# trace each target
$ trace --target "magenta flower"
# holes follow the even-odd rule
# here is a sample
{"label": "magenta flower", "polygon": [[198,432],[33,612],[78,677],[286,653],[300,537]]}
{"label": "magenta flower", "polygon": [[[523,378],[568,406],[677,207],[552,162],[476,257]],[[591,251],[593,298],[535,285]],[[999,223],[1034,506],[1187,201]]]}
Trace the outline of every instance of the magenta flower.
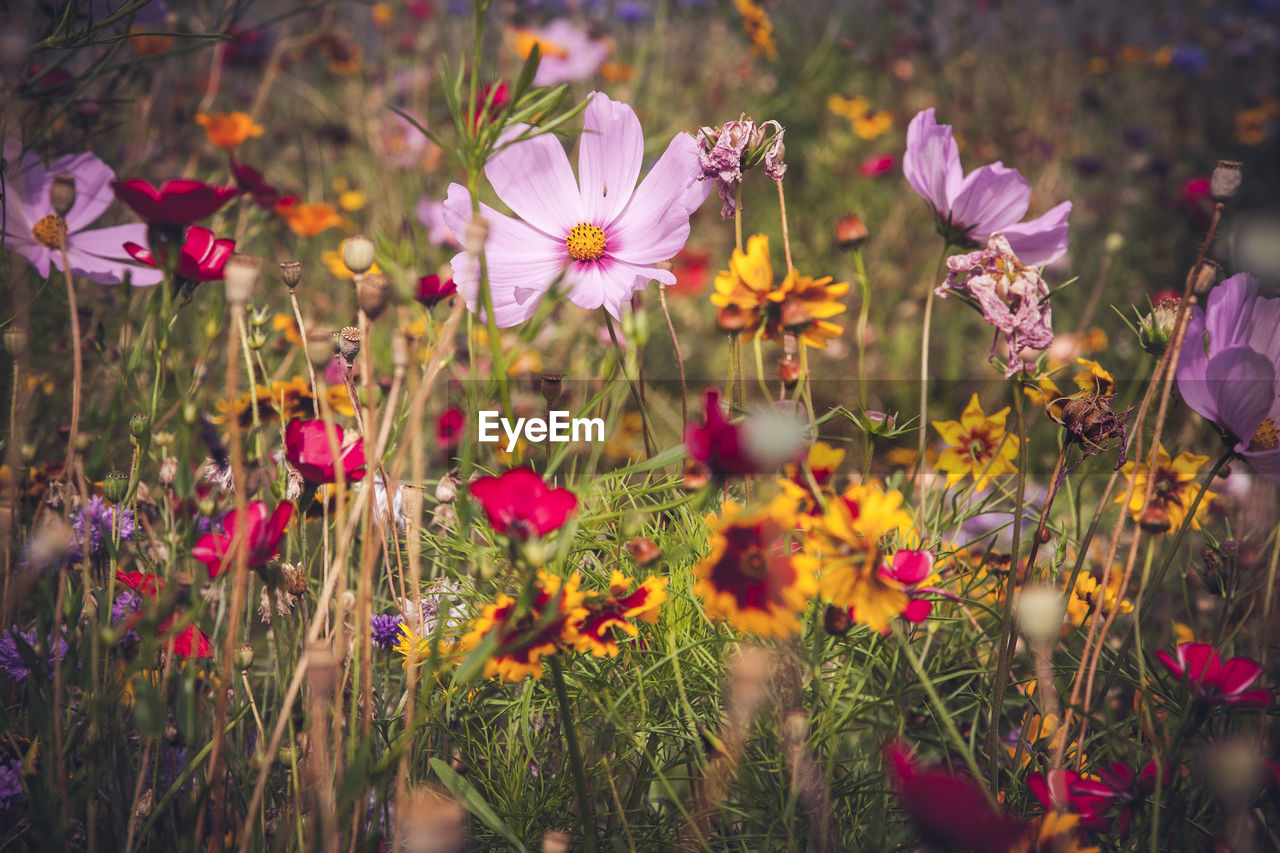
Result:
{"label": "magenta flower", "polygon": [[529,34],[538,41],[540,52],[539,65],[533,80],[533,86],[551,86],[585,80],[594,75],[609,56],[610,50],[608,43],[602,40],[593,39],[586,28],[564,19],[555,19],[542,28],[532,30]]}
{"label": "magenta flower", "polygon": [[527,468],[513,468],[498,476],[488,476],[477,479],[470,486],[471,495],[479,500],[491,525],[496,532],[522,540],[535,536],[543,536],[563,526],[577,510],[578,502],[575,494],[567,489],[548,486],[541,476]]}
{"label": "magenta flower", "polygon": [[110,187],[115,175],[111,168],[93,154],[85,153],[60,157],[46,167],[33,152],[22,152],[18,140],[5,140],[3,155],[9,166],[3,203],[5,222],[4,238],[6,246],[26,258],[44,278],[49,276],[51,266],[62,269],[61,241],[63,236],[50,202],[50,188],[55,175],[68,174],[75,180],[76,198],[65,218],[65,235],[67,255],[72,274],[103,284],[119,284],[128,279],[132,285],[154,285],[163,279],[158,271],[141,268],[127,263],[124,243],[131,240],[145,240],[146,226],[137,223],[94,229],[88,229],[115,200]]}
{"label": "magenta flower", "polygon": [[1180,393],[1191,408],[1230,434],[1235,452],[1248,461],[1263,477],[1280,481],[1280,333],[1280,298],[1260,298],[1257,279],[1241,273],[1222,282],[1210,293],[1205,310],[1195,305],[1178,363],[1177,380]]}
{"label": "magenta flower", "polygon": [[[194,282],[221,281],[226,263],[235,250],[235,241],[228,238],[216,238],[213,232],[200,226],[191,226],[187,229],[176,271],[176,276]],[[136,260],[151,267],[163,266],[167,250],[162,242],[159,263],[151,250],[131,242],[124,245],[125,250]]]}
{"label": "magenta flower", "polygon": [[[589,99],[579,153],[579,177],[575,179],[562,145],[549,133],[508,144],[490,158],[484,170],[498,197],[521,218],[511,218],[483,204],[479,210],[489,225],[485,254],[497,325],[509,328],[530,318],[553,283],[562,282],[572,303],[586,309],[603,307],[617,319],[626,303],[651,280],[674,285],[674,273],[654,265],[674,257],[688,240],[690,215],[705,199],[710,187],[699,182],[697,143],[689,134],[677,134],[647,176],[637,185],[645,145],[639,122],[631,107],[594,92]],[[470,311],[479,312],[479,262],[474,255],[461,253],[452,258],[454,280]],[[470,194],[462,185],[451,184],[445,204],[446,223],[461,243],[472,214]],[[522,127],[509,132],[508,140],[527,130]]]}
{"label": "magenta flower", "polygon": [[891,562],[880,569],[880,575],[897,583],[909,597],[910,601],[901,615],[909,622],[918,623],[925,621],[931,613],[933,605],[926,595],[938,595],[958,601],[959,597],[938,588],[922,585],[932,576],[935,558],[932,552],[927,550],[898,549],[894,554]]}
{"label": "magenta flower", "polygon": [[1068,245],[1067,218],[1073,205],[1064,201],[1036,219],[1020,222],[1028,210],[1031,193],[1030,185],[1018,172],[997,161],[964,175],[950,125],[936,125],[933,108],[917,113],[908,127],[906,151],[903,158],[903,172],[912,188],[931,205],[942,231],[957,244],[985,245],[995,232],[1002,232],[1024,263],[1037,266],[1053,262],[1065,254]]}
{"label": "magenta flower", "polygon": [[116,196],[142,218],[154,225],[176,227],[188,225],[212,215],[242,191],[238,186],[222,187],[188,179],[171,179],[156,187],[144,180],[135,178],[126,181],[114,180],[111,185]]}
{"label": "magenta flower", "polygon": [[[282,535],[292,515],[294,507],[292,503],[282,502],[269,514],[265,502],[256,501],[248,504],[245,519],[247,526],[244,536],[244,546],[248,549],[247,566],[251,569],[261,568],[277,556]],[[223,520],[223,533],[212,532],[204,534],[193,548],[192,555],[206,566],[211,580],[233,565],[231,548],[241,524],[239,510],[234,510]]]}
{"label": "magenta flower", "polygon": [[1243,707],[1266,708],[1273,703],[1272,691],[1268,688],[1248,690],[1262,676],[1263,668],[1259,663],[1245,657],[1235,657],[1223,662],[1212,645],[1205,643],[1182,643],[1177,646],[1175,658],[1162,651],[1157,653],[1157,658],[1177,678],[1183,681],[1197,700],[1210,705],[1230,705]]}
{"label": "magenta flower", "polygon": [[[1013,252],[1003,234],[991,235],[987,249],[947,258],[948,275],[944,283],[934,292],[940,297],[956,295],[972,303],[982,312],[984,319],[1004,335],[1009,351],[1005,377],[1011,377],[1023,370],[1034,370],[1034,363],[1023,361],[1019,354],[1024,350],[1045,350],[1053,343],[1049,288],[1035,269],[1024,265]],[[993,339],[990,358],[997,357]]]}

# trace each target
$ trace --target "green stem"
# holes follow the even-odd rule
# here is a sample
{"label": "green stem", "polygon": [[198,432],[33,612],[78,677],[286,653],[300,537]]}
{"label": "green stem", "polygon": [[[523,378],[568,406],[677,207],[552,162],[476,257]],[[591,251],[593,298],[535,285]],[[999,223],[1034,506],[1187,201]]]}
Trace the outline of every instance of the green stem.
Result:
{"label": "green stem", "polygon": [[581,752],[559,656],[553,653],[549,658],[553,683],[560,708],[565,735],[583,829],[583,845],[587,853],[594,853],[597,849],[594,818],[584,770]]}
{"label": "green stem", "polygon": [[928,386],[929,360],[934,292],[951,244],[945,240],[927,291],[925,309],[922,326],[920,385],[920,427],[917,452],[914,468],[921,475],[919,508],[922,533],[924,526],[927,500],[928,480],[924,475],[925,457],[929,425],[928,418]]}

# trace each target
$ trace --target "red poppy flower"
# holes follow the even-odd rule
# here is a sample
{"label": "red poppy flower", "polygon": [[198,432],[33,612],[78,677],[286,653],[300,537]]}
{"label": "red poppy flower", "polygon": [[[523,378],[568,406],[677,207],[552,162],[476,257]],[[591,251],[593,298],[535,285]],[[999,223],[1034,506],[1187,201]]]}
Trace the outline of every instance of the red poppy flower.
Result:
{"label": "red poppy flower", "polygon": [[183,179],[165,181],[158,189],[140,178],[124,181],[112,181],[112,188],[117,198],[128,206],[143,219],[154,224],[176,226],[185,226],[210,216],[241,191],[238,187],[216,187],[199,181]]}
{"label": "red poppy flower", "polygon": [[981,851],[1007,851],[1026,831],[1022,823],[993,809],[976,783],[941,766],[925,766],[916,762],[909,749],[901,742],[893,742],[886,749],[900,799],[922,840],[931,845],[946,849]]}
{"label": "red poppy flower", "polygon": [[[263,566],[277,555],[282,534],[292,515],[293,503],[281,502],[269,516],[266,502],[256,501],[248,505],[246,517],[248,522],[245,545],[248,549],[248,567],[252,569]],[[223,571],[232,565],[232,560],[227,559],[240,524],[239,511],[232,511],[223,522],[223,533],[210,532],[202,536],[193,549],[193,556],[205,564],[210,578],[215,578]]]}
{"label": "red poppy flower", "polygon": [[[212,647],[207,635],[195,625],[191,623],[173,640],[173,650],[178,656],[188,658],[212,658]],[[126,573],[117,570],[116,581],[144,596],[155,599],[164,588],[163,580],[157,575],[135,571]],[[181,611],[175,611],[157,627],[157,636],[164,636],[182,615]],[[133,627],[141,618],[139,614],[135,614],[124,623],[124,627]]]}
{"label": "red poppy flower", "polygon": [[349,445],[345,444],[345,431],[341,425],[333,424],[336,445],[340,449],[335,460],[324,420],[306,420],[294,419],[287,425],[285,434],[286,456],[289,462],[301,475],[308,484],[313,485],[336,482],[338,464],[343,469],[345,481],[349,483],[362,478],[365,473],[366,463],[363,439],[359,438]]}
{"label": "red poppy flower", "polygon": [[[193,281],[204,282],[221,280],[226,263],[236,248],[235,241],[227,238],[216,238],[213,232],[200,226],[192,226],[187,229],[176,273],[179,277]],[[123,248],[138,262],[154,267],[164,267],[166,254],[163,248],[158,262],[151,250],[128,241]]]}
{"label": "red poppy flower", "polygon": [[434,274],[421,277],[418,282],[417,292],[415,297],[418,302],[429,310],[442,301],[456,294],[457,290],[456,284],[452,278],[447,279],[442,282],[439,276]]}
{"label": "red poppy flower", "polygon": [[746,450],[745,439],[739,426],[728,421],[721,410],[718,390],[707,390],[704,400],[704,422],[701,426],[690,424],[685,431],[685,444],[691,458],[703,464],[715,477],[737,476],[754,473],[758,473],[757,466]]}
{"label": "red poppy flower", "polygon": [[549,487],[537,473],[525,468],[514,468],[496,477],[491,476],[478,479],[470,485],[471,494],[480,501],[491,524],[496,532],[520,539],[527,539],[534,535],[542,536],[562,526],[577,507],[577,497],[567,489]]}
{"label": "red poppy flower", "polygon": [[446,449],[451,449],[457,446],[463,437],[465,425],[465,416],[461,409],[455,407],[451,407],[440,415],[437,421],[437,438],[440,445]]}
{"label": "red poppy flower", "polygon": [[1212,645],[1204,643],[1182,643],[1177,646],[1175,658],[1162,651],[1157,653],[1157,658],[1176,677],[1185,682],[1196,699],[1210,705],[1227,705],[1262,708],[1268,707],[1273,703],[1272,691],[1268,688],[1248,690],[1262,676],[1263,668],[1259,663],[1244,657],[1235,657],[1223,662]]}
{"label": "red poppy flower", "polygon": [[240,189],[250,194],[255,205],[267,210],[273,210],[275,205],[283,199],[280,192],[272,185],[265,180],[261,172],[252,166],[239,162],[233,155],[230,159],[231,172]]}
{"label": "red poppy flower", "polygon": [[889,154],[869,156],[858,165],[857,171],[860,176],[866,178],[873,178],[885,174],[893,169],[895,164],[895,158]]}

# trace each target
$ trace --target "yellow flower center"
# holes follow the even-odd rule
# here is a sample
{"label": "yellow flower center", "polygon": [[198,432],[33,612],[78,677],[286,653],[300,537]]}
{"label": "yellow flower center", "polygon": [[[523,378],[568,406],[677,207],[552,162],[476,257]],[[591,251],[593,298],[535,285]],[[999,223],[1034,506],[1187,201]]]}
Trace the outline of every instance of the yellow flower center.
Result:
{"label": "yellow flower center", "polygon": [[1251,451],[1260,452],[1273,450],[1280,446],[1280,431],[1274,418],[1269,417],[1264,419],[1252,438],[1247,449]]}
{"label": "yellow flower center", "polygon": [[65,220],[55,214],[49,214],[39,220],[32,228],[33,235],[38,242],[51,249],[61,249],[65,244],[67,229]]}
{"label": "yellow flower center", "polygon": [[604,254],[606,247],[606,236],[603,230],[592,224],[583,222],[576,225],[571,229],[566,239],[566,243],[570,256],[577,261],[596,261]]}

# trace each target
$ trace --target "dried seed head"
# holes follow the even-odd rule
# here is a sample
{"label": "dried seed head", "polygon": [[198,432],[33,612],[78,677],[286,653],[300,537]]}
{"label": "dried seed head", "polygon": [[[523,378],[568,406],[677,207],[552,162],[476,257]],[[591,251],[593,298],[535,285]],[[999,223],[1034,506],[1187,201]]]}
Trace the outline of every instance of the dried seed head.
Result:
{"label": "dried seed head", "polygon": [[60,217],[65,217],[75,204],[77,196],[75,177],[65,173],[60,173],[53,178],[50,186],[49,195],[50,206]]}
{"label": "dried seed head", "polygon": [[228,260],[224,268],[224,284],[228,301],[231,305],[245,306],[251,300],[258,281],[260,270],[260,263],[258,259],[243,254],[233,254]]}
{"label": "dried seed head", "polygon": [[299,261],[293,260],[280,262],[280,272],[282,280],[288,288],[292,291],[300,284],[302,276],[302,265]]}
{"label": "dried seed head", "polygon": [[859,246],[869,237],[869,230],[866,225],[857,214],[850,213],[840,218],[837,222],[835,228],[835,236],[837,244],[842,248],[850,249]]}
{"label": "dried seed head", "polygon": [[131,415],[129,423],[129,431],[134,438],[142,438],[149,434],[151,422],[149,414],[140,412]]}
{"label": "dried seed head", "polygon": [[852,622],[848,609],[830,603],[825,609],[823,622],[825,630],[830,634],[836,636],[842,636],[850,630]]}
{"label": "dried seed head", "polygon": [[307,594],[309,586],[306,572],[300,564],[290,564],[286,563],[281,566],[284,580],[285,591],[294,596],[301,596]]}
{"label": "dried seed head", "polygon": [[125,496],[128,490],[129,480],[129,475],[119,471],[112,471],[105,476],[103,483],[104,496],[113,504],[118,504]]}
{"label": "dried seed head", "polygon": [[370,320],[375,320],[383,314],[390,300],[391,294],[391,285],[387,277],[380,274],[357,275],[356,282],[358,306]]}
{"label": "dried seed head", "polygon": [[373,242],[367,237],[363,235],[357,235],[346,239],[343,243],[343,263],[353,274],[360,275],[367,272],[373,265],[375,257],[375,248]]}
{"label": "dried seed head", "polygon": [[1212,261],[1205,260],[1198,266],[1194,266],[1188,273],[1187,280],[1193,294],[1202,297],[1208,294],[1217,283],[1221,272],[1220,266]]}
{"label": "dried seed head", "polygon": [[449,472],[440,478],[434,493],[437,501],[442,504],[451,504],[456,498],[459,479],[456,470]]}
{"label": "dried seed head", "polygon": [[562,374],[552,372],[548,372],[543,374],[541,378],[540,389],[542,395],[548,406],[556,402],[561,396],[563,392],[563,378]]}
{"label": "dried seed head", "polygon": [[361,330],[355,327],[348,326],[343,328],[338,334],[337,341],[339,352],[348,364],[352,364],[360,352],[362,340]]}
{"label": "dried seed head", "polygon": [[1219,160],[1211,175],[1210,184],[1210,194],[1213,200],[1218,203],[1225,203],[1234,197],[1239,190],[1242,182],[1241,162],[1235,161]]}
{"label": "dried seed head", "polygon": [[234,662],[236,667],[241,670],[247,670],[252,666],[254,659],[254,650],[252,646],[247,644],[241,644],[234,654]]}

